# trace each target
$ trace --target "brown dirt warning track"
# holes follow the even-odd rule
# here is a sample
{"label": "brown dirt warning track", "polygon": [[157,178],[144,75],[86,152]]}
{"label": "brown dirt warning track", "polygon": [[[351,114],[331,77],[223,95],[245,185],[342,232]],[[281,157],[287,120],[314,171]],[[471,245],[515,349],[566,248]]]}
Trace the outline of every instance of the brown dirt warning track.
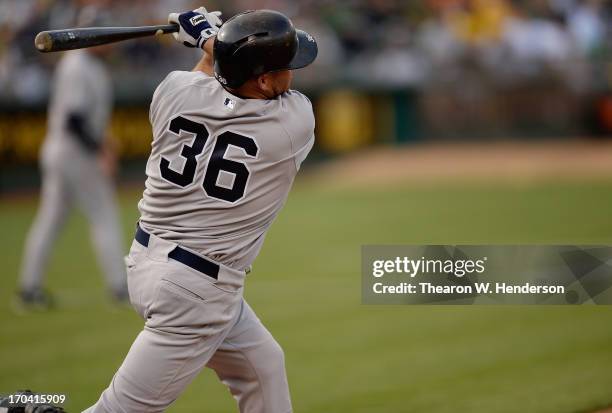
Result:
{"label": "brown dirt warning track", "polygon": [[570,141],[450,143],[422,144],[402,146],[383,146],[356,152],[310,170],[307,176],[318,184],[337,186],[358,186],[366,184],[393,184],[405,182],[454,181],[515,182],[520,183],[544,180],[612,180],[612,141],[592,141],[584,139]]}

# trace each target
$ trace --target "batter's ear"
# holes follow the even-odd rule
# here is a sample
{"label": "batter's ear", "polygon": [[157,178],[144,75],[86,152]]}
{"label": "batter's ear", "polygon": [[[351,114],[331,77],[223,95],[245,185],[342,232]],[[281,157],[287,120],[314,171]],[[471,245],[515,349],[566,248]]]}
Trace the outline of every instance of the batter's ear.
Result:
{"label": "batter's ear", "polygon": [[273,73],[265,73],[258,76],[256,80],[257,80],[257,84],[258,88],[262,91],[265,96],[269,97],[274,96],[275,92],[274,90]]}

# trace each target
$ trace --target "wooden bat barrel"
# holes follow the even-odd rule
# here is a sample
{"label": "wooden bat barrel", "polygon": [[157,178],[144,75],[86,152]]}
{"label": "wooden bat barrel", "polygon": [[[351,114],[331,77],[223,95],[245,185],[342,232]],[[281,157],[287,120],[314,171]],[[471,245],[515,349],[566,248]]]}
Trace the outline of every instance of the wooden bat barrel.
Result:
{"label": "wooden bat barrel", "polygon": [[41,52],[51,52],[68,50],[91,47],[97,46],[129,39],[178,32],[179,26],[175,24],[162,25],[131,27],[99,27],[77,28],[47,31],[40,32],[35,39],[35,48]]}

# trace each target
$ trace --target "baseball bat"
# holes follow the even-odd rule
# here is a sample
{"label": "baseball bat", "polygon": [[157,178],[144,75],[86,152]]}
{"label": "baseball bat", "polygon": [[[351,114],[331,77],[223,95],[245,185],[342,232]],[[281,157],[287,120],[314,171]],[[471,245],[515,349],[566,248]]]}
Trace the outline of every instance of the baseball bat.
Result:
{"label": "baseball bat", "polygon": [[178,32],[180,27],[175,24],[167,24],[165,25],[142,26],[136,27],[99,27],[77,28],[59,30],[45,31],[38,33],[35,39],[35,46],[38,51],[43,52],[49,52],[62,51],[97,46],[129,39]]}

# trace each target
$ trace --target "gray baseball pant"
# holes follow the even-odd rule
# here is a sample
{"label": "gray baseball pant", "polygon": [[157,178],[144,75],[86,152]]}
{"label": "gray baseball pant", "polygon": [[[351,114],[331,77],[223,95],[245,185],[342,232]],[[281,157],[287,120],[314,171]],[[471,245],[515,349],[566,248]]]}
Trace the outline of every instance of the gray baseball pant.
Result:
{"label": "gray baseball pant", "polygon": [[[292,411],[282,349],[242,297],[245,273],[221,265],[217,280],[168,257],[167,255],[178,245],[151,235],[147,248],[135,240],[126,259],[130,297],[133,306],[145,321],[145,326],[134,342],[123,363],[96,404],[84,412],[91,413],[129,413],[162,412],[173,402],[205,366],[212,368],[237,401],[241,413],[288,413]],[[206,399],[202,398],[202,411],[206,411]]]}
{"label": "gray baseball pant", "polygon": [[95,162],[95,158],[75,155],[69,159],[43,159],[41,164],[43,175],[40,207],[27,239],[23,259],[20,286],[23,290],[39,288],[43,284],[44,272],[52,246],[72,209],[77,205],[90,222],[92,240],[109,287],[115,291],[125,290],[126,276],[122,262],[123,252],[123,241],[120,229],[117,206],[111,180],[104,175]]}

